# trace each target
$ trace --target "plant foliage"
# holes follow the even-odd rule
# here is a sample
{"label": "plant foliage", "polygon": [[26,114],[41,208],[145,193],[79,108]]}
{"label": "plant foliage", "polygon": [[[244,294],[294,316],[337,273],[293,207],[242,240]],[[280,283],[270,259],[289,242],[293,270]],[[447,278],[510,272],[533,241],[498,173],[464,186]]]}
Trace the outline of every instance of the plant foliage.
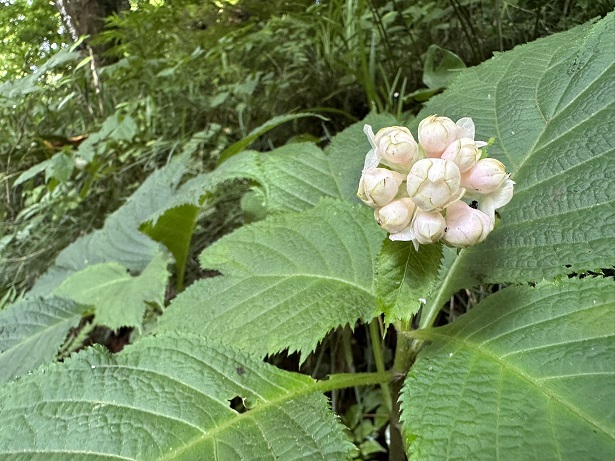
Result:
{"label": "plant foliage", "polygon": [[[0,84],[0,109],[6,111],[2,176],[7,193],[2,216],[12,219],[0,242],[0,252],[25,248],[46,242],[42,258],[64,249],[26,277],[48,268],[28,292],[3,295],[7,306],[0,314],[0,456],[4,459],[339,459],[371,456],[388,443],[390,458],[435,459],[606,459],[615,449],[613,382],[615,285],[609,276],[615,259],[614,116],[615,92],[615,14],[518,47],[475,67],[492,43],[466,21],[472,14],[489,24],[477,2],[433,2],[401,8],[398,3],[332,2],[303,9],[307,16],[279,17],[267,10],[248,18],[224,5],[221,27],[173,33],[178,23],[191,30],[200,14],[214,8],[183,0],[175,10],[166,3],[139,5],[134,13],[112,18],[100,39],[117,60],[100,69],[106,91],[92,91],[93,73],[75,50],[63,49],[29,76]],[[449,87],[429,101],[416,119],[433,114],[473,118],[479,140],[495,137],[488,154],[506,164],[516,184],[512,201],[502,209],[494,230],[486,241],[458,252],[434,244],[415,251],[409,243],[390,242],[355,196],[369,142],[362,132],[364,126],[417,125],[402,106],[418,94],[404,92],[421,74],[429,88],[427,96]],[[373,356],[360,365],[379,373],[336,374],[322,382],[262,362],[267,354],[299,352],[301,364],[322,362],[331,330],[340,329],[341,352],[331,345],[331,371],[339,361],[354,372],[357,344],[366,341]],[[115,356],[95,345],[66,358],[66,335],[82,338],[95,325],[114,330],[128,326],[142,334]],[[346,416],[362,453],[356,453],[322,393],[332,390],[333,409],[339,411],[338,388],[380,384],[381,405],[356,390]],[[511,284],[451,324],[436,328],[472,288],[485,283]],[[373,113],[330,138],[328,131],[356,106],[391,110],[399,116]],[[468,26],[466,49],[431,45],[426,39],[448,34],[459,39],[455,25]],[[305,101],[335,101],[330,120],[312,116],[319,105]],[[379,317],[396,334],[394,361],[387,358],[385,330]],[[223,222],[240,197],[243,217]],[[495,23],[524,14],[501,7]],[[551,2],[541,10],[547,23],[557,16]],[[407,18],[428,37],[417,44]],[[80,228],[90,207],[103,213]],[[388,412],[390,441],[385,439],[382,412]],[[361,338],[359,325],[369,323],[369,339]],[[401,388],[401,420],[394,402]],[[206,226],[218,218],[222,233]],[[409,48],[418,58],[406,68]],[[356,417],[363,407],[379,414]],[[9,267],[16,279],[23,265]],[[441,22],[452,13],[458,22]],[[311,21],[323,11],[331,17]],[[500,49],[509,38],[499,35]]]}
{"label": "plant foliage", "polygon": [[[168,335],[144,339],[115,356],[97,347],[82,352],[61,364],[51,365],[40,372],[9,384],[0,391],[0,417],[6,430],[0,431],[0,454],[3,459],[76,459],[131,459],[135,460],[246,459],[267,458],[336,460],[344,457],[352,448],[314,381],[306,376],[283,371],[228,346],[193,336]],[[231,408],[229,402],[237,397],[243,399],[246,409],[242,412]]]}
{"label": "plant foliage", "polygon": [[506,460],[559,458],[596,460],[609,458],[615,447],[615,414],[610,405],[615,378],[611,364],[615,353],[615,320],[612,314],[615,303],[615,283],[611,280],[587,278],[539,284],[535,287],[510,287],[490,297],[470,312],[449,326],[418,331],[416,335],[431,342],[419,359],[406,380],[402,401],[402,417],[410,456],[420,459],[502,459]]}

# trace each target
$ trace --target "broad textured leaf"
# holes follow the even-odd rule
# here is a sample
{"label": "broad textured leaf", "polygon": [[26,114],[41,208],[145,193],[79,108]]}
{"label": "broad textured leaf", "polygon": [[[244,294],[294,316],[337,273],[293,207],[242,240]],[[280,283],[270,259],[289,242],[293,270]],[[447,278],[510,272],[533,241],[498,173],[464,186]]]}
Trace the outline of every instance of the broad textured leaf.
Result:
{"label": "broad textured leaf", "polygon": [[269,212],[284,211],[301,211],[312,207],[323,197],[342,198],[337,182],[336,170],[320,148],[310,143],[296,143],[284,146],[268,153],[246,152],[246,156],[254,157],[248,160],[248,164],[253,163],[255,167],[249,177],[258,182],[263,191],[263,200],[262,207]]}
{"label": "broad textured leaf", "polygon": [[371,319],[375,310],[373,264],[385,233],[373,222],[373,213],[368,208],[330,200],[324,200],[315,207],[303,213],[275,216],[258,223],[246,226],[216,242],[201,254],[202,267],[220,271],[224,276],[198,281],[176,298],[160,321],[159,330],[187,330],[225,341],[260,354],[274,353],[288,347],[291,351],[310,352],[327,332],[338,325],[353,324],[358,318]]}
{"label": "broad textured leaf", "polygon": [[70,275],[91,265],[109,262],[115,262],[124,266],[132,272],[141,272],[161,250],[161,245],[139,231],[141,224],[163,214],[167,210],[175,205],[175,198],[183,189],[177,187],[186,170],[184,157],[179,157],[163,168],[152,173],[133,195],[129,197],[125,204],[107,218],[102,229],[80,238],[63,250],[56,259],[54,266],[37,281],[29,294],[34,295],[47,295],[63,282]]}
{"label": "broad textured leaf", "polygon": [[[0,457],[4,460],[104,460],[114,459],[148,461],[159,460],[301,460],[306,459],[345,460],[353,446],[345,438],[343,429],[329,409],[327,401],[309,377],[280,370],[233,348],[193,336],[168,335],[144,339],[114,356],[99,348],[88,349],[67,360],[0,388],[0,418],[4,430],[0,430]],[[243,398],[248,410],[240,413],[231,408],[229,401],[236,397]]]}
{"label": "broad textured leaf", "polygon": [[455,322],[445,327],[418,331],[416,336],[432,342],[420,354],[405,383],[402,400],[402,419],[411,458],[419,461],[428,459],[473,460],[611,460],[615,451],[615,321],[615,283],[610,279],[584,279],[539,284],[535,289],[526,286],[509,288],[495,294]]}
{"label": "broad textured leaf", "polygon": [[131,326],[140,327],[144,316],[146,303],[155,303],[159,305],[164,305],[164,297],[169,274],[167,270],[169,259],[164,253],[160,253],[155,256],[147,267],[137,276],[131,276],[125,267],[115,262],[110,262],[92,265],[83,270],[73,274],[66,279],[54,290],[53,294],[62,297],[72,299],[80,303],[95,306],[96,312],[96,323],[104,325],[115,330],[125,326]]}
{"label": "broad textured leaf", "polygon": [[362,129],[366,123],[371,125],[375,133],[381,128],[400,124],[391,114],[380,114],[370,113],[364,120],[349,127],[335,136],[325,150],[330,164],[343,199],[359,202],[356,194],[366,155],[371,148],[368,140]]}
{"label": "broad textured leaf", "polygon": [[0,312],[0,382],[6,381],[35,369],[42,364],[53,360],[66,338],[68,331],[78,325],[82,317],[90,308],[72,301],[58,298],[34,298],[19,302],[9,306]]}
{"label": "broad textured leaf", "polygon": [[391,323],[401,320],[408,321],[412,319],[431,292],[436,281],[442,255],[442,248],[440,244],[430,245],[421,245],[418,252],[414,248],[411,242],[392,242],[387,237],[378,256],[376,270],[377,299],[379,311],[385,314],[386,323]]}
{"label": "broad textured leaf", "polygon": [[533,42],[497,56],[484,64],[463,72],[443,95],[433,99],[421,115],[436,113],[454,118],[470,115],[476,123],[477,139],[496,138],[496,143],[489,148],[490,155],[499,159],[506,165],[516,183],[514,199],[501,210],[501,225],[481,244],[462,252],[451,290],[476,283],[535,281],[586,270],[612,266],[615,259],[615,145],[615,89],[615,13],[611,13],[603,20]]}

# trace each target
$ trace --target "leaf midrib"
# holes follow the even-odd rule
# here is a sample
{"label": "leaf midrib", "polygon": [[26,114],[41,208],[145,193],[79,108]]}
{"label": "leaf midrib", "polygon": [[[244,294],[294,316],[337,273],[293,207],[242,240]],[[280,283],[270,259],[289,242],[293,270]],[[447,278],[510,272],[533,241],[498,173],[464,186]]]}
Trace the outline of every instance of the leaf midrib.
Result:
{"label": "leaf midrib", "polygon": [[231,428],[243,420],[249,418],[254,420],[255,424],[259,425],[257,420],[254,416],[272,407],[280,406],[286,402],[304,396],[315,393],[319,391],[318,383],[314,382],[313,384],[305,386],[294,391],[290,391],[280,396],[261,403],[254,408],[244,413],[240,413],[199,436],[195,438],[192,442],[187,444],[176,450],[173,450],[166,455],[156,460],[159,461],[165,461],[175,459],[187,450],[192,448],[204,441],[210,439],[214,440],[216,435],[223,431]]}
{"label": "leaf midrib", "polygon": [[473,351],[499,364],[503,369],[507,370],[530,384],[552,400],[566,408],[578,417],[597,429],[615,441],[615,434],[602,426],[589,415],[569,401],[553,391],[541,385],[540,381],[529,375],[521,369],[502,359],[476,343],[459,337],[451,336],[431,330],[424,330],[424,337],[441,339],[446,342],[453,342],[465,347],[469,350]]}
{"label": "leaf midrib", "polygon": [[23,341],[16,342],[14,345],[5,350],[0,352],[0,358],[10,353],[14,353],[20,349],[31,347],[30,343],[37,343],[38,339],[51,333],[51,332],[60,330],[75,320],[80,318],[82,314],[75,314],[69,317],[60,318],[57,322],[43,326],[40,330],[33,334],[28,335]]}

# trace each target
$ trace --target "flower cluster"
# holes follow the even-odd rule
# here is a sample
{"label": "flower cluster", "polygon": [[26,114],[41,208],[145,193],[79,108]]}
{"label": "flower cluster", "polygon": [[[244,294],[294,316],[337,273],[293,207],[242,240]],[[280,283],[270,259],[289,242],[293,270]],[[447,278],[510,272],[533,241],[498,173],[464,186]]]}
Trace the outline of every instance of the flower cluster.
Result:
{"label": "flower cluster", "polygon": [[417,251],[420,244],[434,243],[440,240],[453,247],[465,248],[483,241],[494,228],[495,220],[495,210],[507,204],[512,198],[514,184],[502,163],[492,158],[483,158],[481,149],[488,143],[474,140],[475,128],[471,118],[465,117],[455,123],[451,119],[433,115],[421,121],[418,130],[418,144],[408,128],[396,126],[383,128],[374,135],[371,125],[365,125],[364,130],[372,147],[366,157],[357,195],[365,203],[374,209],[374,216],[379,225],[389,233],[391,240],[412,241]]}

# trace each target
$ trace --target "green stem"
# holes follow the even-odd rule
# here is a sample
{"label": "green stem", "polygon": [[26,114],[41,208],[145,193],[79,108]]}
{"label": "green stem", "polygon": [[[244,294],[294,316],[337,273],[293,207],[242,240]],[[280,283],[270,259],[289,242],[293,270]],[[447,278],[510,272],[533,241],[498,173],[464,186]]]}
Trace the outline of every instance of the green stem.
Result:
{"label": "green stem", "polygon": [[[369,328],[371,343],[377,371],[381,373],[385,372],[385,368],[382,349],[381,340],[379,317],[378,317],[369,323]],[[392,397],[390,388],[388,383],[381,383],[380,385],[382,392],[385,405],[390,414],[392,410]]]}
{"label": "green stem", "polygon": [[333,390],[359,386],[364,386],[390,382],[393,376],[391,372],[385,371],[386,372],[366,373],[348,373],[332,374],[325,380],[318,381],[314,387],[310,387],[310,392],[318,391],[323,392],[328,392]]}
{"label": "green stem", "polygon": [[412,353],[413,340],[409,334],[410,329],[400,329],[397,330],[397,342],[394,363],[392,368],[392,372],[397,375],[402,375],[407,373],[414,360]]}
{"label": "green stem", "polygon": [[453,276],[456,272],[457,266],[461,264],[462,257],[464,249],[459,255],[458,255],[448,271],[446,276],[435,298],[429,302],[429,305],[424,307],[419,323],[419,329],[424,329],[432,327],[443,305],[451,291],[450,286],[454,284]]}
{"label": "green stem", "polygon": [[397,461],[406,459],[404,442],[401,429],[399,399],[404,380],[403,379],[413,363],[415,356],[413,352],[413,339],[408,335],[412,325],[405,323],[396,326],[397,334],[397,342],[394,363],[392,369],[393,380],[392,385],[393,401],[392,399],[393,407],[390,416],[390,436],[389,461]]}

